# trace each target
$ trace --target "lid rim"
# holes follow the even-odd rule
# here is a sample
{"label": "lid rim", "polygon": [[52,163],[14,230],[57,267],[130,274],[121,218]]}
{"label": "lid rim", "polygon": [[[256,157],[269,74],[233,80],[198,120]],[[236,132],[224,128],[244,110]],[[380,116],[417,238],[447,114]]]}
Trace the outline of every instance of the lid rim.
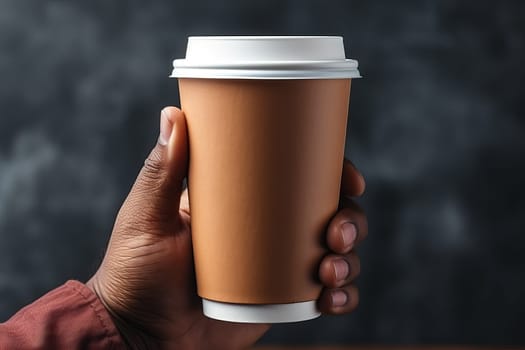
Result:
{"label": "lid rim", "polygon": [[173,62],[173,68],[182,67],[187,68],[191,67],[196,69],[199,68],[211,68],[209,67],[225,68],[234,67],[240,69],[246,69],[252,67],[270,68],[275,67],[292,67],[287,69],[306,67],[313,69],[317,67],[321,69],[333,67],[337,67],[358,68],[358,62],[352,59],[332,60],[334,59],[321,60],[261,60],[257,61],[253,60],[223,61],[214,61],[214,62],[202,60],[175,59]]}
{"label": "lid rim", "polygon": [[346,70],[337,69],[329,70],[259,70],[209,69],[178,68],[180,69],[174,69],[170,78],[185,78],[208,79],[260,79],[283,80],[306,79],[348,79],[361,78],[360,72],[356,69]]}

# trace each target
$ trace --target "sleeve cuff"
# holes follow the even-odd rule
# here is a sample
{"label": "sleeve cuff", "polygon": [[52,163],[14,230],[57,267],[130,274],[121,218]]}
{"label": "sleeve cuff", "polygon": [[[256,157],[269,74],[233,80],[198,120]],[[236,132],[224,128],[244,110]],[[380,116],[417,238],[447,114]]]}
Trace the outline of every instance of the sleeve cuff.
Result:
{"label": "sleeve cuff", "polygon": [[94,315],[94,319],[93,326],[98,322],[99,327],[103,333],[103,337],[107,340],[110,349],[126,349],[126,348],[120,334],[113,321],[109,313],[96,294],[84,284],[75,280],[70,280],[65,283],[64,287],[70,289],[78,294],[88,304]]}
{"label": "sleeve cuff", "polygon": [[20,349],[37,349],[41,350],[54,349],[114,349],[118,350],[127,348],[110,315],[95,293],[85,285],[78,281],[71,280],[43,296],[39,299],[22,309],[4,323],[0,323],[0,349]]}

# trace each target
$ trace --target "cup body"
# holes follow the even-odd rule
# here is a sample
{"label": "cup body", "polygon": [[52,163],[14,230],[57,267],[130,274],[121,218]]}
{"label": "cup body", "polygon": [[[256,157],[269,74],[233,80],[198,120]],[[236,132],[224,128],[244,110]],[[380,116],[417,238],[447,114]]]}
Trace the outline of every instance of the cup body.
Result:
{"label": "cup body", "polygon": [[188,180],[192,234],[198,290],[200,296],[207,299],[232,303],[273,304],[316,300],[321,290],[316,275],[322,255],[323,234],[338,205],[344,150],[350,87],[350,79],[296,80],[257,80],[179,79],[181,105],[187,120],[190,156]]}

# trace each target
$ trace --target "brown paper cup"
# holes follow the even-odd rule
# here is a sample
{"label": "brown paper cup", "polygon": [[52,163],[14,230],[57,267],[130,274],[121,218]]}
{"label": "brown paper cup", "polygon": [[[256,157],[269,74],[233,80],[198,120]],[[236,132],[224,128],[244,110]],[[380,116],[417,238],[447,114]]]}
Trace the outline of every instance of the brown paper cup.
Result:
{"label": "brown paper cup", "polygon": [[190,153],[188,181],[193,245],[198,294],[204,299],[204,313],[211,317],[236,322],[282,322],[303,320],[319,316],[315,303],[322,288],[317,279],[319,264],[322,259],[326,228],[338,207],[351,79],[241,79],[179,78],[181,104],[187,120]]}

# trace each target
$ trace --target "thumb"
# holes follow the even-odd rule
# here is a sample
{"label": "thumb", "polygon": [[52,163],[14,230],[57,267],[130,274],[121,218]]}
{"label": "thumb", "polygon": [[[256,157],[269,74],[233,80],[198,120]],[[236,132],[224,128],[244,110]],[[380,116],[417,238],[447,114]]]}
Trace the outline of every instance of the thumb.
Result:
{"label": "thumb", "polygon": [[186,176],[188,167],[188,144],[186,124],[184,113],[180,109],[173,107],[167,107],[162,110],[160,120],[160,133],[157,143],[147,158],[124,204],[119,213],[118,218],[126,226],[134,231],[138,230],[142,232],[146,231],[156,234],[168,233],[173,232],[179,222],[179,204],[182,191],[183,181]]}

